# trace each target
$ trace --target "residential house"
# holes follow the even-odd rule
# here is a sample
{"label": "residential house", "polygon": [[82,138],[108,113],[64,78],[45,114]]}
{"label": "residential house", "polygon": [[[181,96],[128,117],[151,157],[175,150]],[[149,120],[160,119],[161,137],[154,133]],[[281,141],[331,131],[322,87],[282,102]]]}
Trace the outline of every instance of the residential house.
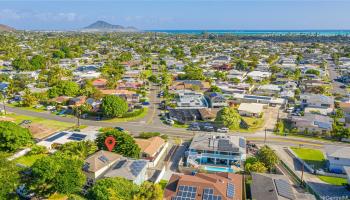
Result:
{"label": "residential house", "polygon": [[180,108],[197,109],[202,108],[206,108],[208,107],[208,103],[206,99],[204,98],[203,94],[198,92],[187,90],[179,90],[181,91],[176,91],[177,97],[178,95],[177,102],[177,107]]}
{"label": "residential house", "polygon": [[206,94],[206,99],[208,100],[209,106],[209,107],[213,108],[217,108],[226,107],[228,105],[227,102],[226,98],[221,94],[216,92],[214,92]]}
{"label": "residential house", "polygon": [[261,96],[244,94],[240,94],[234,93],[231,100],[232,102],[237,104],[240,103],[257,103],[266,104],[272,106],[277,105],[284,106],[287,102],[287,100],[286,99],[271,97],[265,96]]}
{"label": "residential house", "polygon": [[164,194],[164,200],[181,200],[185,199],[192,200],[239,200],[243,199],[242,194],[243,196],[243,180],[242,175],[229,173],[222,173],[210,174],[198,173],[194,175],[187,175],[173,174],[170,179],[165,189]]}
{"label": "residential house", "polygon": [[274,96],[278,96],[281,90],[280,86],[271,84],[266,84],[268,85],[262,85],[259,87],[257,89],[254,93],[258,95]]}
{"label": "residential house", "polygon": [[202,110],[200,109],[182,108],[177,108],[175,109],[168,109],[170,118],[183,124],[187,124],[187,123],[202,119],[199,110]]}
{"label": "residential house", "polygon": [[264,104],[254,103],[241,103],[238,109],[238,111],[241,116],[256,117],[260,117],[262,115],[263,111],[265,105]]}
{"label": "residential house", "polygon": [[253,90],[254,86],[249,84],[245,83],[234,84],[226,82],[222,82],[215,85],[219,88],[220,88],[224,95],[225,94],[231,94],[235,93],[244,94],[249,93]]}
{"label": "residential house", "polygon": [[247,77],[251,77],[253,80],[258,81],[259,81],[259,82],[263,80],[268,79],[270,78],[271,74],[270,72],[254,71],[250,72],[247,75]]}
{"label": "residential house", "polygon": [[118,154],[107,151],[101,150],[89,156],[85,161],[83,168],[83,170],[87,177],[87,182],[90,184],[94,183],[98,178],[102,177],[107,170],[114,164],[122,158],[122,156]]}
{"label": "residential house", "polygon": [[207,91],[209,88],[210,90],[210,83],[205,81],[195,80],[176,80],[178,81],[174,81],[170,87],[170,90],[196,90]]}
{"label": "residential house", "polygon": [[244,72],[236,70],[232,69],[234,70],[230,70],[227,75],[228,80],[229,79],[233,79],[235,78],[241,80],[239,81],[243,81],[246,78],[247,72]]}
{"label": "residential house", "polygon": [[206,121],[209,120],[214,120],[216,118],[217,114],[220,109],[218,108],[201,108],[203,109],[198,109],[200,116],[200,118],[198,119]]}
{"label": "residential house", "polygon": [[334,97],[330,96],[327,96],[320,94],[304,93],[306,94],[301,94],[300,97],[301,104],[304,108],[308,107],[310,108],[314,108],[325,109],[327,113],[329,113],[333,112],[334,108]]}
{"label": "residential house", "polygon": [[338,105],[340,109],[344,112],[345,117],[345,121],[346,123],[350,123],[350,102],[339,102]]}
{"label": "residential house", "polygon": [[99,90],[105,95],[115,95],[123,98],[129,103],[138,103],[140,100],[140,95],[135,92],[136,91],[124,90],[115,90],[111,89],[109,90]]}
{"label": "residential house", "polygon": [[283,175],[275,174],[252,173],[252,178],[251,191],[252,199],[257,200],[294,200],[298,199],[295,194],[295,192],[292,185],[287,177]]}
{"label": "residential house", "polygon": [[329,171],[336,173],[345,173],[345,167],[350,167],[350,147],[346,146],[332,145],[326,145],[325,148],[325,153],[327,160]]}
{"label": "residential house", "polygon": [[140,159],[138,160],[126,158],[121,158],[111,166],[109,168],[104,174],[103,177],[108,178],[117,177],[121,177],[131,181],[135,184],[140,185],[145,181],[148,179],[147,172],[148,165],[148,161]]}
{"label": "residential house", "polygon": [[165,155],[168,144],[165,140],[158,136],[154,137],[152,137],[148,139],[142,139],[136,138],[135,140],[141,150],[141,158],[145,159],[149,161],[150,161],[150,166],[155,167],[164,155]]}
{"label": "residential house", "polygon": [[244,137],[234,136],[229,134],[217,133],[201,133],[195,135],[192,140],[187,153],[187,166],[199,167],[207,165],[225,166],[230,168],[232,166],[240,167],[242,163],[246,157],[246,141]]}
{"label": "residential house", "polygon": [[78,96],[80,97],[71,98],[69,101],[69,105],[72,106],[80,106],[84,104],[87,98],[85,97],[87,96]]}
{"label": "residential house", "polygon": [[293,127],[299,129],[297,130],[301,131],[318,132],[324,134],[331,131],[332,129],[333,123],[333,119],[327,116],[322,115],[318,114],[309,113],[305,113],[304,116],[293,116],[291,117],[292,125]]}
{"label": "residential house", "polygon": [[101,78],[97,79],[92,81],[92,85],[97,88],[102,89],[106,88],[108,80],[107,82],[107,79]]}

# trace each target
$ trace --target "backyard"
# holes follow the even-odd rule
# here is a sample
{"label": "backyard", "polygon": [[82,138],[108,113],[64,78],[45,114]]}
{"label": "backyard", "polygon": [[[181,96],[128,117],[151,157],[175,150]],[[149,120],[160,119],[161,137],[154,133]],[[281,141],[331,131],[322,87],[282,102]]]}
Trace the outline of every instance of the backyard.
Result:
{"label": "backyard", "polygon": [[318,178],[323,181],[327,183],[332,185],[336,185],[340,186],[348,184],[347,183],[347,179],[343,178],[336,177],[332,177],[326,176],[318,175]]}
{"label": "backyard", "polygon": [[20,157],[15,160],[15,162],[25,166],[30,167],[35,163],[35,161],[48,155],[46,154],[37,154],[33,155],[25,155]]}

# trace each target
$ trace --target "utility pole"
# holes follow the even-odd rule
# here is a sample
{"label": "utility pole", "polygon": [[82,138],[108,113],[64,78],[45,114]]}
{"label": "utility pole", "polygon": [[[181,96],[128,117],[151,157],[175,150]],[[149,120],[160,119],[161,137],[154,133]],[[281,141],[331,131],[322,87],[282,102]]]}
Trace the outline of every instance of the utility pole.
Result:
{"label": "utility pole", "polygon": [[6,100],[6,95],[4,91],[2,95],[3,95],[3,103],[4,115],[6,115],[7,114],[6,109],[6,104],[5,106]]}
{"label": "utility pole", "polygon": [[264,139],[264,144],[266,144],[267,130],[265,127],[264,132],[265,132]]}
{"label": "utility pole", "polygon": [[80,109],[81,108],[77,107],[77,115],[76,113],[77,119],[77,126],[79,129],[80,125]]}
{"label": "utility pole", "polygon": [[[301,186],[303,186],[303,181],[304,183],[303,177],[304,179],[304,166],[305,168],[304,163],[305,162],[301,161],[302,166],[301,179]],[[301,144],[299,144],[299,148],[300,148],[304,145]]]}

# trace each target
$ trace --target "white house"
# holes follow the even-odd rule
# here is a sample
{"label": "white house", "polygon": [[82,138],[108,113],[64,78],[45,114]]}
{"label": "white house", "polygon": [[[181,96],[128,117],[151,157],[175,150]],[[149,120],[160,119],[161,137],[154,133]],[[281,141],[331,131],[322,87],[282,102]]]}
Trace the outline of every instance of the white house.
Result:
{"label": "white house", "polygon": [[265,104],[253,103],[241,103],[238,109],[238,111],[241,116],[258,117],[260,116],[263,111],[264,105]]}
{"label": "white house", "polygon": [[255,71],[251,71],[253,72],[249,72],[247,75],[247,77],[251,77],[253,80],[257,81],[261,81],[270,77],[271,75],[271,73],[269,72]]}
{"label": "white house", "polygon": [[207,108],[208,106],[208,104],[202,93],[197,92],[188,90],[183,90],[175,92],[178,94],[177,106],[180,108]]}
{"label": "white house", "polygon": [[345,167],[350,167],[350,147],[345,146],[333,145],[329,145],[325,146],[325,152],[327,158],[329,171],[336,173],[345,173]]}

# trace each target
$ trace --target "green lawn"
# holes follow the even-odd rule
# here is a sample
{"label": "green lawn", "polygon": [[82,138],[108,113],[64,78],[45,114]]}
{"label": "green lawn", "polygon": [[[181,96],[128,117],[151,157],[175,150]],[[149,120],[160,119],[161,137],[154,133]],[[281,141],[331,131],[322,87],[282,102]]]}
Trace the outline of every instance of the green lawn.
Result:
{"label": "green lawn", "polygon": [[14,114],[10,113],[12,114],[8,114],[5,116],[14,119],[15,124],[16,123],[19,123],[23,121],[24,120],[31,120],[33,124],[34,123],[39,123],[45,125],[49,127],[56,128],[64,129],[69,128],[75,125],[72,123],[62,122],[53,120],[49,120],[44,118],[35,117],[31,116],[20,115]]}
{"label": "green lawn", "polygon": [[15,160],[14,161],[14,162],[30,167],[34,164],[35,161],[48,155],[46,154],[38,154],[34,155],[27,155],[20,157]]}
{"label": "green lawn", "polygon": [[251,133],[255,132],[260,129],[264,126],[264,118],[247,117],[242,117],[242,118],[246,123],[248,126],[248,128],[247,129],[243,128],[235,129],[229,129],[232,131],[244,132]]}
{"label": "green lawn", "polygon": [[131,117],[117,118],[110,119],[106,120],[104,120],[102,121],[109,122],[126,122],[140,119],[144,118],[147,114],[148,112],[148,108],[146,107],[144,107],[143,112],[140,114],[136,116]]}
{"label": "green lawn", "polygon": [[323,181],[327,183],[332,185],[336,185],[340,186],[345,185],[348,183],[347,180],[348,179],[336,177],[332,177],[326,176],[318,175],[318,178]]}
{"label": "green lawn", "polygon": [[295,152],[297,156],[303,160],[308,164],[311,166],[313,166],[317,169],[322,169],[326,167],[326,161],[322,151],[314,149],[302,148],[295,147],[291,147],[291,149]]}
{"label": "green lawn", "polygon": [[11,104],[5,104],[10,107],[15,107],[25,110],[36,112],[43,112],[45,111],[45,107],[44,106],[40,108],[30,107],[23,107],[18,104],[18,103],[15,103]]}

